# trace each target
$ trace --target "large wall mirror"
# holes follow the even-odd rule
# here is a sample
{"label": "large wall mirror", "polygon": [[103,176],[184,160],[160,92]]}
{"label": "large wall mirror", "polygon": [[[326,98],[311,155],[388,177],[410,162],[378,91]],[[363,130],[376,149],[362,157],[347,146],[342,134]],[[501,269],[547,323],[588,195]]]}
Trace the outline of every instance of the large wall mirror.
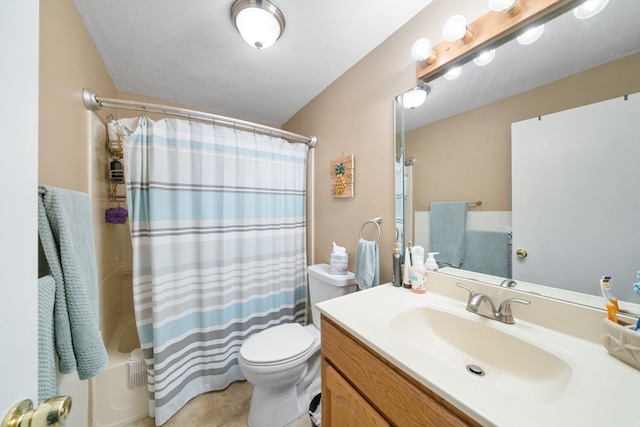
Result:
{"label": "large wall mirror", "polygon": [[[633,0],[613,0],[597,16],[579,21],[570,10],[546,23],[542,36],[534,44],[522,45],[515,39],[499,46],[491,63],[479,67],[471,60],[462,66],[460,76],[452,81],[442,77],[425,82],[429,87],[427,100],[419,107],[403,108],[403,93],[395,98],[396,160],[396,238],[403,248],[410,241],[428,248],[430,244],[430,206],[433,201],[468,201],[467,226],[508,233],[511,237],[509,274],[518,284],[515,289],[535,292],[604,309],[598,284],[602,275],[613,275],[613,294],[630,304],[622,305],[637,315],[640,296],[634,294],[632,284],[640,267],[640,60],[640,2]],[[531,153],[517,151],[514,137],[536,133],[522,126],[529,122],[554,123],[575,110],[602,103],[623,104],[631,116],[618,123],[599,112],[594,119],[578,119],[577,131],[560,124],[551,128],[551,135],[560,139],[550,146],[551,137],[540,137],[547,143],[541,156],[544,167],[533,166],[534,177],[522,178],[517,176],[533,162]],[[557,221],[553,209],[572,206],[568,211],[574,217],[573,234],[596,237],[595,245],[575,239],[573,246],[582,250],[575,258],[570,248],[531,271],[520,273],[522,267],[559,245],[557,237],[570,236],[568,227],[558,230],[550,226]],[[527,219],[542,218],[542,206],[551,207],[551,216],[542,224],[532,225],[534,231],[549,231],[552,236],[540,247],[519,242],[519,231]],[[572,181],[583,181],[604,175],[611,178],[605,186],[592,186],[588,200],[577,198]],[[519,207],[528,195],[545,193],[545,188],[564,192],[565,198],[534,202],[522,213]],[[578,133],[587,133],[599,149],[582,149],[580,144],[569,149],[558,150],[560,144]],[[568,172],[556,179],[547,170],[567,171],[571,162],[586,166],[595,159],[596,167],[580,174]],[[587,223],[585,213],[605,205],[611,215]],[[627,137],[622,164],[608,157],[607,153],[624,152],[615,143]],[[499,285],[502,278],[478,273],[472,277]],[[566,271],[583,271],[588,278],[578,280],[564,276]],[[441,272],[468,276],[469,272],[446,267]],[[585,130],[591,123],[603,125],[597,131]],[[529,249],[525,258],[516,256],[517,249]],[[561,160],[565,150],[573,161]],[[625,260],[625,267],[615,265],[620,258]],[[622,113],[613,112],[616,120]]]}

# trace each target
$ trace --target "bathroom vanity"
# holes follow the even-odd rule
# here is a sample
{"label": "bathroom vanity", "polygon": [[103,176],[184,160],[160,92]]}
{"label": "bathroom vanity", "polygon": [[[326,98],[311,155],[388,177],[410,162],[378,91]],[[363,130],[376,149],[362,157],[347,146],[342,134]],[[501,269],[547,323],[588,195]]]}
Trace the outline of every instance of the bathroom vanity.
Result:
{"label": "bathroom vanity", "polygon": [[[458,278],[435,272],[430,274],[430,289],[424,296],[387,284],[317,304],[322,314],[322,386],[323,424],[328,427],[361,425],[372,426],[508,426],[519,425],[552,426],[640,426],[640,372],[610,356],[602,345],[604,311],[588,308]],[[531,305],[513,307],[515,324],[509,325],[466,311],[468,292],[455,284],[462,283],[477,292],[488,294],[497,305],[506,298],[527,298]]]}
{"label": "bathroom vanity", "polygon": [[354,425],[377,426],[401,425],[412,426],[462,426],[479,424],[432,391],[410,377],[353,336],[324,316],[322,326],[322,382],[323,422],[328,426],[349,426]]}

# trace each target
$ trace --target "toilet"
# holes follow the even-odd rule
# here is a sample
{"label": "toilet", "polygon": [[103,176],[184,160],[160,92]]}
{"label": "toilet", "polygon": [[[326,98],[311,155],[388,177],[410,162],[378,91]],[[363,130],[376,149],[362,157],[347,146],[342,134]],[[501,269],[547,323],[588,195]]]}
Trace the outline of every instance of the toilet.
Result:
{"label": "toilet", "polygon": [[314,308],[316,303],[350,293],[356,290],[353,273],[349,272],[345,275],[330,274],[329,264],[316,264],[308,267],[308,281],[313,323],[306,326],[295,323],[283,324],[269,328],[253,335],[241,346],[238,359],[240,368],[245,377],[253,386],[253,391],[248,418],[248,427],[265,427],[284,426],[308,411],[311,399],[320,392],[320,313]]}

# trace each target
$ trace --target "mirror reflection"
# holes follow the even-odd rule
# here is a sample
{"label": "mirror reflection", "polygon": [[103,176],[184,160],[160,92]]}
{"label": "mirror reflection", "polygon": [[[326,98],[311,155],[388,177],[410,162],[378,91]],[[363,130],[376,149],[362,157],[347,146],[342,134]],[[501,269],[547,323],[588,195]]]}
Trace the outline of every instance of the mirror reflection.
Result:
{"label": "mirror reflection", "polygon": [[[599,278],[605,274],[613,276],[613,289],[618,298],[636,303],[640,297],[633,294],[632,285],[640,268],[640,177],[640,139],[638,132],[639,104],[627,103],[632,122],[612,125],[608,119],[586,121],[611,124],[612,130],[587,131],[601,151],[575,146],[567,149],[570,161],[562,158],[556,146],[547,145],[541,156],[542,165],[528,168],[533,177],[518,180],[517,175],[527,167],[513,167],[518,150],[512,147],[514,134],[531,135],[532,130],[514,130],[530,119],[546,124],[585,105],[594,105],[606,100],[637,101],[640,88],[640,29],[634,24],[640,20],[640,2],[610,2],[600,14],[586,20],[577,20],[571,11],[546,24],[541,37],[534,44],[522,45],[514,40],[498,48],[492,62],[482,67],[470,62],[464,65],[458,78],[450,81],[442,77],[427,83],[430,90],[423,105],[410,109],[402,107],[403,96],[396,97],[396,200],[398,240],[404,247],[410,241],[430,249],[431,241],[432,202],[468,201],[465,229],[508,235],[506,273],[497,275],[494,270],[478,269],[493,276],[514,277],[520,289],[526,289],[529,281],[546,286],[531,287],[533,291],[602,308],[601,300],[587,295],[599,295]],[[588,200],[577,198],[571,172],[555,178],[544,172],[544,166],[554,164],[557,171],[569,170],[570,162],[587,169],[581,178],[607,176],[607,187],[592,186]],[[546,223],[531,225],[534,234],[548,234],[543,247],[519,240],[523,234],[518,231],[526,219],[546,218]],[[534,202],[523,213],[518,206],[529,194],[550,193],[558,189],[560,199]],[[584,130],[578,121],[578,130],[553,130],[552,135],[563,135],[560,140],[575,140],[574,135]],[[624,149],[617,145],[622,137],[612,131],[622,127],[632,128]],[[550,227],[561,218],[558,211],[567,211],[571,226]],[[596,216],[595,223],[581,220],[589,213],[603,210],[610,213],[603,218]],[[543,254],[552,253],[559,251],[539,267],[530,267]],[[593,243],[578,241],[576,236],[593,236]],[[560,246],[558,237],[566,237],[573,246]],[[445,255],[446,265],[465,268]],[[495,253],[501,253],[505,240],[501,237]],[[608,157],[610,152],[620,154],[618,161]],[[601,167],[595,168],[586,160],[595,160]],[[631,221],[619,229],[614,227],[623,221]],[[518,259],[517,250],[522,249],[526,255]],[[440,269],[458,275],[452,267]],[[574,248],[584,250],[573,258]],[[538,185],[538,191],[528,186],[527,182]],[[491,282],[492,276],[478,276]],[[543,135],[540,140],[549,142],[550,138]],[[627,164],[616,164],[622,158]],[[556,292],[559,287],[569,291]]]}

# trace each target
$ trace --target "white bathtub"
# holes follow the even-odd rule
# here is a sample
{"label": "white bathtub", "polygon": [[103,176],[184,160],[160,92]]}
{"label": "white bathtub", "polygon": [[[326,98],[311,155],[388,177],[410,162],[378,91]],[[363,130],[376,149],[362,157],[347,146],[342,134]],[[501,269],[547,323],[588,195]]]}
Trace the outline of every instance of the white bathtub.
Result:
{"label": "white bathtub", "polygon": [[132,350],[139,347],[139,343],[134,318],[130,317],[123,320],[118,327],[111,342],[107,346],[109,361],[109,367],[91,381],[92,401],[92,413],[93,427],[120,427],[137,420],[148,416],[148,394],[146,385],[133,388],[129,388],[128,383],[129,374],[128,359]]}

